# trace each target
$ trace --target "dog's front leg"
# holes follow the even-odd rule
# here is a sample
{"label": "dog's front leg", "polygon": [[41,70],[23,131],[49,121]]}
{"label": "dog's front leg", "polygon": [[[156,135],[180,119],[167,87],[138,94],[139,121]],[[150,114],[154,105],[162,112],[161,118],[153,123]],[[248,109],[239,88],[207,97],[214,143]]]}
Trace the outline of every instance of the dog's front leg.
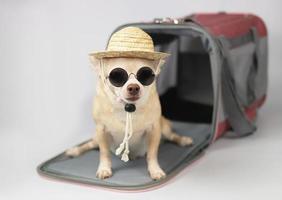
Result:
{"label": "dog's front leg", "polygon": [[160,122],[158,121],[153,124],[152,130],[147,133],[148,135],[148,141],[147,158],[148,170],[150,175],[152,179],[157,180],[158,180],[165,177],[166,175],[164,171],[160,168],[158,161],[158,150],[160,142],[161,136],[161,131]]}
{"label": "dog's front leg", "polygon": [[98,178],[103,179],[110,177],[112,175],[111,164],[110,152],[108,135],[103,125],[96,125],[96,133],[97,141],[99,146],[100,152],[100,159],[99,166],[97,170],[96,175]]}

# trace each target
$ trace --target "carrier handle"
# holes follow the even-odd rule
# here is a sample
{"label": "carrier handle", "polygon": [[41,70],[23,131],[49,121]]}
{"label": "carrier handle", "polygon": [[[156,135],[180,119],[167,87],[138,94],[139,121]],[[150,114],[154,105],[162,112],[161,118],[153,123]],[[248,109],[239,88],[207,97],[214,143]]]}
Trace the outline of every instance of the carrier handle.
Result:
{"label": "carrier handle", "polygon": [[237,94],[235,89],[234,78],[230,70],[230,66],[232,65],[228,44],[226,39],[222,37],[219,37],[218,40],[220,44],[221,48],[221,52],[223,57],[222,70],[221,79],[222,77],[222,93],[223,103],[224,109],[227,115],[227,118],[231,126],[234,131],[235,132],[229,136],[236,137],[241,137],[250,135],[256,131],[256,127],[254,123],[250,120],[248,118],[244,110],[244,107],[239,98]]}

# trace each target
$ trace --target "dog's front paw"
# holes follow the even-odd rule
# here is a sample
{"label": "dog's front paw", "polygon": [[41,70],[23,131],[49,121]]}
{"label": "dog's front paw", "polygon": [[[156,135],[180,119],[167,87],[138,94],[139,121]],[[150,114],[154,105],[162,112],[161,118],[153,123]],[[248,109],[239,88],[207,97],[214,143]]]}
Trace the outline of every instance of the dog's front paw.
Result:
{"label": "dog's front paw", "polygon": [[78,147],[74,147],[69,149],[64,153],[68,156],[71,157],[76,157],[80,155],[80,152]]}
{"label": "dog's front paw", "polygon": [[104,179],[108,178],[112,176],[112,172],[111,168],[103,167],[104,168],[100,167],[99,167],[96,173],[96,177],[100,179]]}
{"label": "dog's front paw", "polygon": [[179,144],[181,146],[189,146],[193,145],[193,139],[190,137],[185,136],[181,136],[181,138]]}
{"label": "dog's front paw", "polygon": [[150,175],[153,180],[159,180],[165,178],[166,176],[165,172],[160,168],[157,168],[153,169],[149,169],[149,171]]}

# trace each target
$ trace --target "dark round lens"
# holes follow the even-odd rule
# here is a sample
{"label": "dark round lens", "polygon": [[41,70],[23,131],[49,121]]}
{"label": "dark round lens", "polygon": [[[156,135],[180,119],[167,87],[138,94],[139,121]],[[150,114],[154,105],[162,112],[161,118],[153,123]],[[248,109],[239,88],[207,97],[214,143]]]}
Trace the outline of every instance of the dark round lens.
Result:
{"label": "dark round lens", "polygon": [[120,68],[116,68],[112,70],[109,75],[109,80],[111,83],[113,85],[117,87],[121,87],[126,83],[128,79],[128,75],[127,73],[124,69]]}
{"label": "dark round lens", "polygon": [[143,67],[139,69],[137,73],[137,79],[142,85],[147,86],[153,83],[154,79],[155,79],[155,75],[152,69],[148,67]]}

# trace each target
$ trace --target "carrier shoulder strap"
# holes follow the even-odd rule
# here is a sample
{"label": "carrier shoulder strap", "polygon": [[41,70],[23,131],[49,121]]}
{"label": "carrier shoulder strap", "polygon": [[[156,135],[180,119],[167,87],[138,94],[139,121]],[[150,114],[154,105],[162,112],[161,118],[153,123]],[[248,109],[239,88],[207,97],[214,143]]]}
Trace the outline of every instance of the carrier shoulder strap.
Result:
{"label": "carrier shoulder strap", "polygon": [[232,62],[230,56],[228,44],[226,39],[222,37],[219,37],[218,40],[222,48],[223,59],[222,72],[222,93],[223,103],[224,109],[227,115],[227,118],[234,132],[228,136],[235,137],[240,137],[247,136],[251,134],[257,130],[253,122],[249,120],[244,110],[243,104],[241,102],[237,94],[235,89],[234,78],[230,70],[230,66],[232,66]]}

